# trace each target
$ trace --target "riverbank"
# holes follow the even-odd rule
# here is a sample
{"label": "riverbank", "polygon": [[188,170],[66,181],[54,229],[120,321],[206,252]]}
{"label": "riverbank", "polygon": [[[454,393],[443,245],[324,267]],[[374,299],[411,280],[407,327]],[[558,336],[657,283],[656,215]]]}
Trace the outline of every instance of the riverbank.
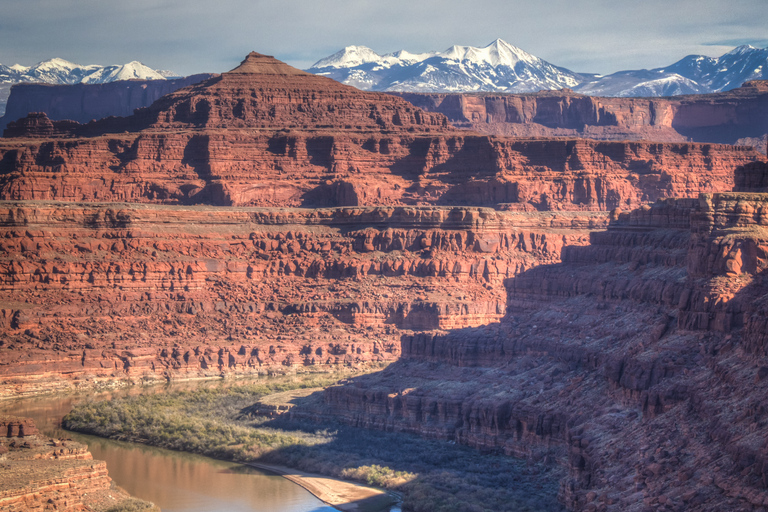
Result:
{"label": "riverbank", "polygon": [[[266,382],[215,389],[202,389],[151,394],[76,405],[64,422],[68,429],[114,439],[136,442],[248,464],[253,463],[286,468],[286,473],[299,475],[289,467],[318,478],[349,480],[403,494],[402,509],[417,512],[435,512],[459,510],[488,511],[552,511],[563,510],[557,501],[559,474],[556,466],[526,462],[506,456],[480,453],[476,450],[444,441],[431,440],[408,434],[365,430],[339,424],[298,423],[280,415],[273,417],[260,415],[262,410],[281,409],[280,401],[270,400],[268,396],[283,393],[282,398],[290,397],[292,389],[306,390],[290,399],[297,408],[309,403],[322,404],[322,389],[336,382],[328,375],[326,382],[294,376],[289,380],[274,379]],[[343,496],[338,504],[361,505],[366,502]],[[328,495],[339,494],[335,483],[326,483]],[[296,478],[307,485],[308,479]]]}
{"label": "riverbank", "polygon": [[341,511],[348,512],[363,512],[387,510],[391,506],[400,501],[401,497],[392,491],[388,492],[356,483],[333,478],[318,474],[306,472],[278,465],[255,462],[251,462],[246,465],[277,474],[302,487],[325,503]]}

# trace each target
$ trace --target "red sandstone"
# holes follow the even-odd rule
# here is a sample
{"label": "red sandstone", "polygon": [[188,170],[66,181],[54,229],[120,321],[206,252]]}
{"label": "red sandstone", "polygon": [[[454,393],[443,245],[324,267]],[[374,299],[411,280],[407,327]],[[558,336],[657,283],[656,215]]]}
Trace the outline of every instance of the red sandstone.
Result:
{"label": "red sandstone", "polygon": [[662,98],[625,98],[584,96],[567,89],[526,94],[458,93],[454,94],[436,93],[394,93],[424,110],[445,114],[453,125],[493,135],[524,137],[581,137],[603,140],[641,140],[675,142],[695,141],[739,144],[739,139],[764,151],[765,146],[756,140],[768,134],[768,81],[756,80],[747,82],[740,88],[720,93]]}
{"label": "red sandstone", "polygon": [[252,206],[483,205],[513,204],[517,209],[560,210],[591,210],[628,209],[665,197],[696,197],[699,193],[733,190],[736,178],[744,174],[766,175],[766,157],[751,148],[708,144],[507,139],[469,134],[452,128],[441,114],[425,112],[394,96],[361,91],[287,66],[272,58],[253,53],[235,70],[167,95],[130,118],[113,118],[81,126],[33,115],[10,126],[11,139],[0,142],[0,198],[16,200],[115,201],[175,204],[248,205]]}
{"label": "red sandstone", "polygon": [[2,474],[0,481],[0,510],[11,512],[33,512],[54,510],[66,512],[85,511],[104,511],[130,498],[124,491],[111,485],[105,462],[95,461],[85,445],[70,440],[50,439],[41,436],[31,419],[11,416],[0,416],[0,470]]}

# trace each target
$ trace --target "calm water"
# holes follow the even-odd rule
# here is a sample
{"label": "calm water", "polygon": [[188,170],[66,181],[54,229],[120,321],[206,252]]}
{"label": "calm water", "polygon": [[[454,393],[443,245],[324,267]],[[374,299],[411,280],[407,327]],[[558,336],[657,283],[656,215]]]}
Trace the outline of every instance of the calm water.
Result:
{"label": "calm water", "polygon": [[136,497],[153,502],[166,512],[337,512],[334,508],[327,506],[301,487],[281,477],[268,474],[252,468],[233,463],[130,443],[120,442],[63,431],[59,427],[61,419],[80,398],[66,397],[44,397],[5,402],[0,402],[0,413],[32,417],[42,433],[52,436],[71,438],[87,444],[95,459],[106,461],[109,473],[115,483]]}

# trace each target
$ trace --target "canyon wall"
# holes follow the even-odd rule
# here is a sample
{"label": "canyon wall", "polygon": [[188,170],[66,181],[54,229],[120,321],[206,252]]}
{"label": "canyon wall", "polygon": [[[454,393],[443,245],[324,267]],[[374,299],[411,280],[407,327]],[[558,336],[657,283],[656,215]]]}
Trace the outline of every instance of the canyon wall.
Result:
{"label": "canyon wall", "polygon": [[[522,210],[591,210],[630,209],[664,197],[695,197],[700,193],[733,190],[736,178],[747,174],[766,175],[766,157],[749,147],[708,144],[501,139],[463,134],[438,135],[339,133],[296,133],[252,132],[234,129],[225,131],[142,132],[82,139],[55,138],[47,140],[9,139],[0,143],[0,198],[13,200],[120,201],[172,204],[212,204],[226,206],[266,206],[461,205],[495,206],[501,203]],[[27,118],[29,134],[34,119],[35,130],[50,136],[57,125],[42,117]]]}
{"label": "canyon wall", "polygon": [[508,294],[506,315],[500,322],[481,327],[403,334],[401,359],[384,370],[326,390],[322,409],[292,412],[294,416],[322,418],[331,416],[357,426],[409,432],[450,440],[483,449],[563,464],[569,474],[562,482],[560,497],[573,510],[762,510],[768,501],[768,433],[762,401],[768,390],[766,318],[768,246],[768,195],[727,193],[702,196],[699,200],[667,200],[630,212],[615,214],[607,230],[592,232],[589,245],[563,247],[561,263],[540,266],[504,280]]}
{"label": "canyon wall", "polygon": [[581,137],[602,140],[646,140],[672,142],[690,141],[732,144],[743,138],[761,138],[768,132],[768,81],[749,81],[740,88],[722,93],[661,98],[623,98],[583,96],[566,89],[559,91],[543,91],[535,94],[441,93],[395,93],[424,110],[443,113],[453,125],[492,135],[526,137]]}
{"label": "canyon wall", "polygon": [[[170,94],[131,116],[81,124],[32,115],[9,125],[0,148],[0,397],[126,382],[325,369],[337,365],[390,366],[325,391],[320,407],[290,410],[295,417],[340,420],[356,426],[412,432],[565,467],[560,497],[573,510],[759,510],[768,504],[768,438],[763,401],[768,385],[765,267],[768,263],[768,161],[753,148],[709,143],[600,141],[579,139],[515,139],[458,131],[440,112],[427,112],[395,96],[361,92],[253,52],[234,70]],[[547,94],[519,97],[518,117],[577,128],[587,115],[597,127],[641,124],[652,108],[630,103],[613,110],[570,95]],[[675,129],[674,118],[706,128],[711,108],[732,108],[725,102],[680,117],[656,104],[650,127]],[[736,94],[761,96],[763,84],[752,84]]]}
{"label": "canyon wall", "polygon": [[85,84],[61,85],[26,83],[17,84],[11,88],[4,115],[0,119],[0,134],[9,123],[25,117],[32,112],[45,113],[48,118],[54,120],[70,120],[83,123],[111,116],[130,116],[137,109],[149,106],[162,96],[212,77],[212,74],[198,74],[183,78],[163,80],[124,80],[102,84]]}
{"label": "canyon wall", "polygon": [[122,380],[167,379],[284,371],[326,365],[379,363],[393,360],[400,355],[399,332],[468,327],[498,321],[506,311],[501,281],[537,265],[559,261],[561,247],[586,243],[585,229],[598,229],[607,223],[606,213],[541,213],[530,215],[479,208],[422,208],[264,209],[20,202],[0,204],[0,332],[0,394],[9,395]]}

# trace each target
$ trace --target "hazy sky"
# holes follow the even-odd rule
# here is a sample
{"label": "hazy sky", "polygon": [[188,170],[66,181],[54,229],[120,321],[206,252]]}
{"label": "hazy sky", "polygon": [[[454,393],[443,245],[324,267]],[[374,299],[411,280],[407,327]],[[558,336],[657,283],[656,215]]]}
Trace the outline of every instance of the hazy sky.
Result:
{"label": "hazy sky", "polygon": [[119,0],[0,0],[0,63],[30,65],[57,56],[79,64],[122,64],[136,59],[155,69],[170,69],[184,75],[200,72],[221,72],[234,68],[250,50],[275,56],[302,69],[350,44],[365,45],[381,54],[407,48],[411,52],[441,51],[453,45],[485,46],[498,37],[556,65],[580,72],[608,73],[624,69],[652,68],[668,65],[689,54],[721,55],[739,44],[768,47],[768,0],[548,0],[530,1],[508,0],[335,0]]}

